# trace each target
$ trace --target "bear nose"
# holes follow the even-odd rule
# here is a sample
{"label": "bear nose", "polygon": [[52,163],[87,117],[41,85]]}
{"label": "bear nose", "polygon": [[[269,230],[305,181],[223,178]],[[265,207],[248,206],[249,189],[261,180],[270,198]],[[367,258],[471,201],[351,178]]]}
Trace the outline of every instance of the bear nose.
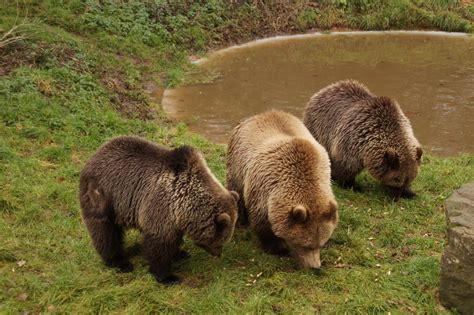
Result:
{"label": "bear nose", "polygon": [[320,261],[318,261],[314,263],[309,266],[310,269],[313,270],[319,270],[321,268],[321,264]]}
{"label": "bear nose", "polygon": [[314,269],[318,269],[321,267],[320,254],[320,250],[319,248],[305,253],[301,257],[303,264],[306,268]]}

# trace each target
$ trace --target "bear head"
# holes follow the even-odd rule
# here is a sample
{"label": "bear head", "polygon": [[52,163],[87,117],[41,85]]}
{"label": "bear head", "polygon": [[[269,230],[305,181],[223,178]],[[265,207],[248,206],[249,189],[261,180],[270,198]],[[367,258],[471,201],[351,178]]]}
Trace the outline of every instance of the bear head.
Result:
{"label": "bear head", "polygon": [[299,261],[303,267],[312,268],[320,268],[321,264],[320,257],[320,250],[329,239],[338,223],[338,216],[337,205],[332,194],[325,198],[319,193],[309,194],[304,198],[286,198],[280,194],[271,197],[268,204],[269,210],[268,214],[272,229],[276,236],[284,240],[294,255]]}
{"label": "bear head", "polygon": [[239,196],[237,192],[225,189],[208,168],[202,155],[196,150],[187,146],[176,149],[175,158],[170,162],[173,164],[176,174],[176,185],[183,188],[175,191],[179,201],[178,208],[181,208],[179,217],[180,225],[185,234],[198,246],[204,249],[213,255],[218,256],[222,254],[223,247],[232,237],[236,224],[238,212],[237,207],[237,203]]}
{"label": "bear head", "polygon": [[420,170],[421,162],[423,151],[420,146],[407,146],[408,148],[404,149],[401,147],[396,149],[394,148],[387,148],[381,151],[381,152],[372,163],[368,162],[368,170],[370,174],[392,190],[395,195],[395,198],[398,198],[402,192],[408,188],[417,176]]}

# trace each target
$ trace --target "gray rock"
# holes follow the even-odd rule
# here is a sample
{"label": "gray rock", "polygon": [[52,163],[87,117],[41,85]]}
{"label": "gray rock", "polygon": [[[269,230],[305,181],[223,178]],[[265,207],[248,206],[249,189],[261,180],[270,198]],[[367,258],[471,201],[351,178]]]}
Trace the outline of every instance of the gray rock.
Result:
{"label": "gray rock", "polygon": [[448,242],[441,260],[441,270],[440,299],[442,304],[447,307],[455,309],[462,314],[474,315],[474,182],[465,184],[448,198],[445,204],[448,227]]}

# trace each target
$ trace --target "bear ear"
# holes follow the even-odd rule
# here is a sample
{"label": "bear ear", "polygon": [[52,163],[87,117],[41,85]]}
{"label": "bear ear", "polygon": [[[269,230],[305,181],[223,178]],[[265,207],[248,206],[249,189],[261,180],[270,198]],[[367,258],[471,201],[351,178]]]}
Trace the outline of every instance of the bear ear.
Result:
{"label": "bear ear", "polygon": [[421,147],[417,147],[416,150],[416,157],[417,161],[420,161],[423,154],[423,151]]}
{"label": "bear ear", "polygon": [[220,231],[224,230],[225,228],[231,224],[231,219],[228,213],[222,213],[218,215],[215,220],[217,226],[217,230]]}
{"label": "bear ear", "polygon": [[304,206],[300,205],[296,205],[291,211],[291,216],[293,220],[299,223],[302,223],[306,221],[308,214],[307,215],[307,210]]}
{"label": "bear ear", "polygon": [[390,148],[390,149],[387,150],[384,155],[384,165],[388,171],[388,169],[397,170],[400,166],[400,160],[398,155],[396,151],[395,150]]}
{"label": "bear ear", "polygon": [[194,148],[188,145],[184,145],[174,149],[170,152],[169,161],[171,168],[177,173],[181,172],[189,168],[192,163],[193,159],[196,153]]}
{"label": "bear ear", "polygon": [[239,194],[235,191],[230,191],[230,193],[235,200],[237,202],[238,202],[240,198]]}

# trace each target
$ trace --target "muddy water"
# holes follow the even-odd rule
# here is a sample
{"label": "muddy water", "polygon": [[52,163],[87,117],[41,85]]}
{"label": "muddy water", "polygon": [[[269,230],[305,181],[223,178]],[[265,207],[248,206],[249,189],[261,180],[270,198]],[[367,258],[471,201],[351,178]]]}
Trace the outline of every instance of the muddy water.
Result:
{"label": "muddy water", "polygon": [[199,63],[197,72],[191,79],[206,83],[184,86],[175,90],[166,90],[162,103],[166,112],[173,117],[186,122],[192,129],[215,141],[226,142],[230,131],[241,119],[272,108],[284,110],[301,117],[302,112],[311,95],[327,85],[339,80],[351,78],[361,81],[375,94],[390,96],[396,99],[412,123],[416,136],[426,149],[438,155],[453,155],[463,152],[474,153],[474,38],[466,36],[443,36],[431,33],[373,33],[369,34],[344,34],[294,37],[260,42],[224,50],[213,54]]}

